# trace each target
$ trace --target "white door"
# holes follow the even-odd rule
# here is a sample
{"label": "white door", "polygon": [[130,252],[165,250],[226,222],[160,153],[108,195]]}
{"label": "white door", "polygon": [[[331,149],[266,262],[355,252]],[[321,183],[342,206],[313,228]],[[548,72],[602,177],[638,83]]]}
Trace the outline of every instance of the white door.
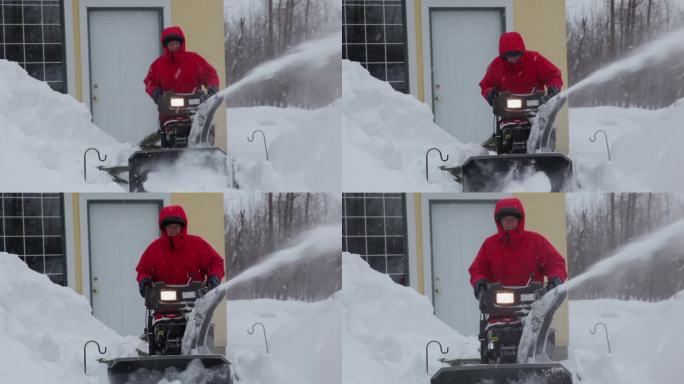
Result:
{"label": "white door", "polygon": [[498,41],[502,32],[503,10],[461,10],[453,9],[431,11],[431,40],[433,75],[432,81],[433,107],[437,124],[462,142],[469,142],[481,143],[490,136],[493,130],[493,117],[491,109],[480,93],[479,83],[486,71],[487,66],[498,54]]}
{"label": "white door", "polygon": [[91,293],[94,316],[121,335],[141,335],[145,325],[144,321],[145,311],[144,302],[138,291],[136,267],[142,253],[151,242],[159,236],[158,219],[160,203],[152,202],[91,202],[88,209],[89,231]]}
{"label": "white door", "polygon": [[158,125],[158,116],[155,104],[146,93],[143,81],[152,63],[161,53],[160,33],[161,11],[153,10],[105,10],[89,9],[88,14],[89,29],[90,83],[91,108],[95,125],[120,141],[137,144],[146,136],[155,131]]}
{"label": "white door", "polygon": [[433,279],[433,296],[436,315],[443,321],[463,335],[478,335],[479,313],[478,304],[474,297],[472,288],[469,282],[468,268],[474,259],[483,241],[497,231],[493,216],[495,202],[441,202],[431,204],[431,240]]}

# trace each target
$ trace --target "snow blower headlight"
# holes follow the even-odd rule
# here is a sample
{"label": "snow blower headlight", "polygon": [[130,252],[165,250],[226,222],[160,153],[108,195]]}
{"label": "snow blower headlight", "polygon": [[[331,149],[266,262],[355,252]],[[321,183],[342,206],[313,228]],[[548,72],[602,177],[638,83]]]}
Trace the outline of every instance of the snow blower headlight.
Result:
{"label": "snow blower headlight", "polygon": [[160,293],[160,300],[163,301],[177,301],[177,292],[174,290],[161,290]]}
{"label": "snow blower headlight", "polygon": [[496,304],[514,304],[515,300],[515,298],[514,293],[510,292],[497,292],[496,295]]}
{"label": "snow blower headlight", "polygon": [[512,109],[521,109],[522,107],[522,99],[508,99],[506,100],[507,104],[507,108]]}
{"label": "snow blower headlight", "polygon": [[185,99],[183,98],[170,98],[170,103],[171,107],[179,108],[180,107],[184,107],[185,105]]}

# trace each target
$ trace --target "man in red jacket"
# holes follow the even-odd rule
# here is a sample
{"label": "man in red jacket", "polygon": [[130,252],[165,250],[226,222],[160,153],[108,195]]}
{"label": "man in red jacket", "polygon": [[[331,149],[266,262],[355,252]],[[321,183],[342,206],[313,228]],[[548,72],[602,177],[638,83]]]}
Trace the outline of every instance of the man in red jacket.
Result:
{"label": "man in red jacket", "polygon": [[143,253],[136,268],[138,274],[137,279],[141,296],[145,297],[147,292],[152,286],[153,282],[163,282],[167,284],[184,285],[191,281],[206,281],[206,285],[210,290],[219,285],[225,273],[223,258],[201,237],[187,234],[187,218],[182,206],[175,205],[164,207],[161,211],[159,217],[160,237],[151,243]]}
{"label": "man in red jacket", "polygon": [[219,79],[215,69],[199,54],[185,50],[185,36],[181,28],[177,26],[173,26],[164,29],[161,38],[164,53],[152,63],[144,82],[148,94],[158,105],[163,92],[172,91],[176,93],[190,93],[205,86],[210,96],[219,91]]}
{"label": "man in red jacket", "polygon": [[548,99],[559,92],[563,84],[560,70],[552,63],[538,52],[526,50],[522,36],[516,32],[508,32],[501,35],[499,45],[499,56],[492,61],[488,67],[484,77],[479,84],[481,88],[482,95],[490,105],[494,104],[494,99],[498,97],[499,92],[508,92],[524,94],[528,94],[534,91],[543,91],[546,86]]}
{"label": "man in red jacket", "polygon": [[499,232],[487,238],[482,245],[475,259],[469,269],[471,283],[474,289],[475,296],[479,299],[481,293],[487,289],[489,283],[497,282],[503,285],[514,286],[526,286],[532,277],[534,281],[543,283],[545,275],[549,278],[547,288],[552,289],[567,280],[566,263],[561,254],[541,235],[535,232],[525,230],[525,215],[523,206],[518,198],[506,198],[497,202],[495,209],[494,218]]}

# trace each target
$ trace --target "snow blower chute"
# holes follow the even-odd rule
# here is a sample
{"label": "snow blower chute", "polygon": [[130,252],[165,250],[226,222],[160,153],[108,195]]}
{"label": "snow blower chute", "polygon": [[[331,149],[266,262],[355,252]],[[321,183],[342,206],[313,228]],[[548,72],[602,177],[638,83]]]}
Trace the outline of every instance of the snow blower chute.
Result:
{"label": "snow blower chute", "polygon": [[[224,174],[228,174],[226,163],[227,154],[220,148],[214,146],[214,127],[211,123],[216,110],[222,103],[223,97],[219,96],[209,97],[201,90],[190,94],[179,94],[168,92],[163,95],[159,105],[160,120],[159,135],[161,142],[161,148],[146,149],[133,153],[128,160],[129,184],[130,192],[143,192],[145,182],[149,173],[161,168],[171,166],[182,157],[194,163],[199,163]],[[194,125],[194,130],[192,117],[196,115],[197,120]]]}
{"label": "snow blower chute", "polygon": [[508,181],[521,180],[537,172],[543,172],[549,179],[552,191],[563,191],[569,186],[573,176],[572,164],[565,154],[555,152],[555,131],[553,125],[556,115],[565,102],[565,97],[561,95],[555,96],[547,101],[543,93],[539,92],[523,95],[503,92],[494,102],[493,111],[496,119],[494,132],[486,147],[496,151],[498,155],[477,156],[469,158],[459,167],[444,168],[463,184],[463,192],[488,192],[501,191]]}
{"label": "snow blower chute", "polygon": [[[513,383],[528,384],[572,384],[572,375],[562,364],[549,362],[553,354],[555,335],[550,326],[553,315],[565,298],[565,294],[557,289],[542,297],[546,292],[541,282],[522,287],[507,287],[497,283],[490,285],[480,299],[480,364],[453,366],[440,369],[431,379],[431,384],[509,384]],[[458,359],[454,364],[459,365]]]}
{"label": "snow blower chute", "polygon": [[[118,358],[107,362],[109,381],[113,384],[135,383],[140,384],[156,384],[163,379],[169,382],[179,380],[183,383],[219,384],[228,384],[232,382],[230,364],[225,356],[218,354],[182,354],[182,342],[188,321],[187,317],[194,307],[195,303],[206,291],[201,282],[194,282],[188,285],[168,285],[157,282],[149,291],[145,299],[147,318],[145,333],[149,346],[149,356]],[[213,338],[207,341],[210,347],[213,343]]]}

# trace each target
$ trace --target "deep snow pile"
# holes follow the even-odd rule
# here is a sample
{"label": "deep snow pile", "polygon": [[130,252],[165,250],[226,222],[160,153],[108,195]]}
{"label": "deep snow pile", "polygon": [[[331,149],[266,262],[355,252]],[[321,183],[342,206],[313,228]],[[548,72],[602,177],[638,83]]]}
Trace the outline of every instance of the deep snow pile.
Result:
{"label": "deep snow pile", "polygon": [[85,105],[66,95],[54,91],[45,83],[31,77],[16,63],[0,59],[0,135],[2,144],[0,148],[0,177],[3,181],[3,191],[63,191],[68,190],[121,191],[120,187],[107,175],[94,168],[100,164],[95,153],[89,153],[88,183],[83,182],[83,152],[90,147],[95,147],[108,156],[107,164],[124,163],[134,147],[120,143],[92,124],[90,113]]}
{"label": "deep snow pile", "polygon": [[[228,340],[228,353],[232,361],[238,379],[235,383],[260,384],[298,384],[341,383],[341,309],[339,293],[326,300],[313,303],[267,299],[228,301],[227,306]],[[253,336],[247,333],[255,322],[262,322],[266,327],[270,354],[266,352],[261,326],[256,326]]]}
{"label": "deep snow pile", "polygon": [[[570,335],[569,360],[566,365],[585,382],[596,384],[628,384],[647,383],[670,384],[681,383],[681,379],[684,375],[684,367],[681,363],[681,358],[684,351],[684,335],[677,327],[679,323],[677,319],[684,319],[684,291],[672,298],[654,303],[635,301],[623,301],[609,299],[570,301]],[[603,322],[608,326],[612,351],[612,355],[608,353],[603,327],[599,327],[596,336],[589,333],[597,322]]]}
{"label": "deep snow pile", "polygon": [[[97,362],[100,357],[110,358],[136,355],[136,347],[143,348],[136,337],[121,337],[91,315],[91,308],[86,299],[72,290],[52,283],[46,276],[32,271],[15,255],[0,252],[0,329],[0,383],[106,383],[106,366]],[[96,345],[89,345],[88,364],[88,376],[83,373],[82,353],[83,344],[92,338],[108,349],[104,356],[98,355]]]}
{"label": "deep snow pile", "polygon": [[434,123],[434,118],[429,106],[408,95],[395,91],[389,84],[373,78],[359,63],[343,60],[343,130],[342,139],[344,164],[343,175],[343,186],[345,191],[422,191],[461,190],[460,184],[456,183],[448,173],[440,171],[437,166],[442,164],[437,153],[431,153],[430,182],[425,179],[425,152],[432,147],[437,147],[450,157],[446,165],[459,165],[468,157],[483,153],[484,149],[479,144],[463,144]]}
{"label": "deep snow pile", "polygon": [[[346,384],[426,384],[429,379],[443,364],[438,361],[439,358],[475,358],[479,356],[477,337],[463,337],[434,316],[434,310],[428,299],[411,288],[401,286],[393,282],[390,277],[373,270],[358,255],[343,253],[343,281],[342,298],[343,334],[342,381]],[[445,347],[449,347],[449,352],[445,357],[433,349],[429,363],[430,374],[425,374],[425,344],[431,340],[439,340]]]}
{"label": "deep snow pile", "polygon": [[[684,98],[670,107],[656,110],[610,107],[578,108],[570,109],[570,155],[575,164],[578,180],[583,190],[613,191],[684,191],[684,180],[678,176],[681,172],[680,166],[684,161],[684,154],[679,145],[684,139],[684,130],[680,129],[684,117]],[[608,162],[603,135],[599,134],[597,142],[591,143],[589,140],[599,128],[608,133],[612,162]]]}

